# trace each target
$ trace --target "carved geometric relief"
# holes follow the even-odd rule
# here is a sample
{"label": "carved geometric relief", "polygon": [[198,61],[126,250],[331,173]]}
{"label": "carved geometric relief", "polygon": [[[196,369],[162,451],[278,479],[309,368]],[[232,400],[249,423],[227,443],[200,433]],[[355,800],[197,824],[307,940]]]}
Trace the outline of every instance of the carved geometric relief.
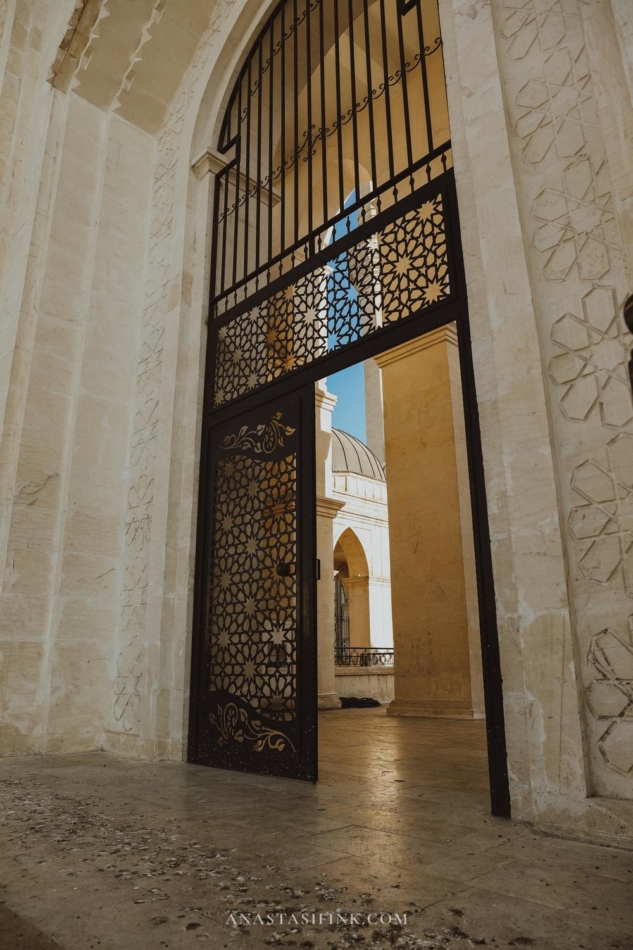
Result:
{"label": "carved geometric relief", "polygon": [[567,496],[567,538],[574,568],[571,579],[576,607],[576,633],[588,663],[586,703],[597,728],[591,731],[601,755],[593,757],[598,787],[622,792],[613,771],[631,777],[633,726],[626,681],[631,673],[621,656],[631,657],[631,639],[615,664],[596,666],[598,656],[616,634],[606,629],[594,637],[587,653],[595,613],[609,611],[601,627],[618,626],[615,615],[623,595],[633,596],[633,409],[626,364],[629,339],[617,308],[629,287],[620,230],[592,73],[597,47],[591,46],[580,0],[495,0],[504,43],[502,71],[512,127],[511,144],[516,157],[517,195],[531,248],[529,261],[540,328],[549,338],[552,350],[548,371],[554,405],[558,406],[553,442],[562,494]]}
{"label": "carved geometric relief", "polygon": [[583,421],[597,416],[606,428],[619,428],[633,423],[633,403],[627,366],[629,348],[628,335],[619,311],[615,289],[610,286],[595,286],[582,297],[580,315],[566,313],[553,324],[550,335],[552,343],[561,352],[550,360],[548,369],[551,381],[562,390],[559,401],[559,407],[566,418],[573,421]]}
{"label": "carved geometric relief", "polygon": [[544,158],[553,145],[559,158],[573,158],[586,144],[584,122],[596,119],[591,93],[584,90],[589,81],[584,50],[574,63],[570,49],[560,49],[551,53],[545,63],[545,75],[543,80],[531,79],[517,92],[516,105],[521,112],[515,124],[515,132],[521,140],[521,153],[528,163],[540,163]]}
{"label": "carved geometric relief", "polygon": [[143,669],[143,657],[140,649],[130,656],[129,648],[117,658],[117,673],[114,683],[115,702],[114,707],[114,715],[116,720],[125,724],[140,722],[141,704],[141,694],[140,685]]}
{"label": "carved geometric relief", "polygon": [[591,281],[600,280],[612,266],[611,255],[621,256],[621,249],[611,194],[602,174],[607,169],[604,162],[596,169],[587,156],[583,156],[563,168],[560,188],[544,188],[537,196],[532,205],[532,216],[537,223],[532,239],[532,246],[544,256],[543,273],[548,280],[561,281],[566,279],[575,264],[581,280]]}
{"label": "carved geometric relief", "polygon": [[145,647],[148,577],[153,508],[153,477],[157,454],[157,439],[161,408],[160,397],[166,312],[174,306],[170,294],[174,274],[178,273],[177,257],[172,259],[173,243],[178,230],[173,227],[176,178],[182,149],[182,131],[196,85],[205,81],[205,67],[220,39],[223,21],[232,15],[233,0],[225,0],[215,6],[207,32],[199,43],[181,90],[170,107],[157,139],[155,173],[151,201],[152,218],[148,246],[148,258],[137,355],[135,411],[129,447],[128,491],[124,531],[123,572],[118,636],[119,645],[113,689],[113,717],[127,733],[138,734],[140,725],[143,694],[141,687],[143,673],[147,666],[148,653]]}
{"label": "carved geometric relief", "polygon": [[586,691],[587,706],[594,719],[602,725],[597,744],[603,759],[608,767],[624,775],[633,772],[633,615],[628,620],[628,636],[623,636],[608,627],[592,637],[588,652],[588,669],[593,678]]}
{"label": "carved geometric relief", "polygon": [[586,580],[605,586],[622,585],[629,596],[633,596],[633,434],[620,433],[607,444],[604,458],[587,460],[576,467],[572,472],[571,486],[576,495],[584,502],[571,508],[568,522],[570,533],[577,543],[579,567]]}

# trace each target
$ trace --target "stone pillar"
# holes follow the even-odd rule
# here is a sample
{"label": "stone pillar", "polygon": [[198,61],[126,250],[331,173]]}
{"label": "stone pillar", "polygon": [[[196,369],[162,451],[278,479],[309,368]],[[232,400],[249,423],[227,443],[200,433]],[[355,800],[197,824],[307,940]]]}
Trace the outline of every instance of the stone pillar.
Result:
{"label": "stone pillar", "polygon": [[364,371],[365,412],[367,444],[384,466],[385,460],[385,444],[383,414],[383,401],[381,372],[375,360],[370,358],[363,363]]}
{"label": "stone pillar", "polygon": [[473,713],[467,609],[458,474],[451,388],[450,351],[457,341],[453,326],[439,329],[381,355],[376,361],[382,370],[386,459],[388,476],[390,555],[395,658],[395,699],[388,709],[389,714],[460,718],[471,718]]}
{"label": "stone pillar", "polygon": [[393,648],[393,641],[391,605],[391,581],[387,578],[369,576],[369,592],[370,641],[372,647]]}
{"label": "stone pillar", "polygon": [[332,498],[331,442],[332,414],[337,398],[327,391],[325,382],[321,381],[315,385],[316,434],[317,544],[317,556],[320,561],[320,578],[317,583],[317,622],[318,708],[339,708],[340,704],[335,685],[334,643],[335,639],[334,614],[333,520],[344,504]]}
{"label": "stone pillar", "polygon": [[342,579],[348,597],[349,607],[350,647],[371,647],[370,626],[369,575],[358,575]]}

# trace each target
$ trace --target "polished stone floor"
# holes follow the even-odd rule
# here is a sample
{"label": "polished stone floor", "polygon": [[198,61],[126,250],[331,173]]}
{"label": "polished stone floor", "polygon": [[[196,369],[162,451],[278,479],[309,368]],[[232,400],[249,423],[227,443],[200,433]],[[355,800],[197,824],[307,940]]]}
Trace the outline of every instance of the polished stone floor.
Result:
{"label": "polished stone floor", "polygon": [[631,950],[633,946],[633,853],[534,835],[529,828],[488,816],[484,729],[481,723],[388,718],[383,709],[324,711],[320,716],[320,784],[313,786],[170,763],[139,763],[102,754],[5,760],[0,766],[0,947],[4,950],[154,950],[198,947],[282,947],[377,950],[433,950],[478,947],[572,950]]}

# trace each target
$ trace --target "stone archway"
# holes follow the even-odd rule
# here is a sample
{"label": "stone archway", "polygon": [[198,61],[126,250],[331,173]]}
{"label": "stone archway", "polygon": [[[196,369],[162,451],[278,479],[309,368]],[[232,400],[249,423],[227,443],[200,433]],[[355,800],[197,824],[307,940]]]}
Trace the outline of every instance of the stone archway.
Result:
{"label": "stone archway", "polygon": [[363,546],[356,533],[350,528],[346,528],[338,538],[333,552],[334,564],[347,595],[349,606],[349,630],[351,647],[371,647],[371,632],[369,586],[369,565]]}

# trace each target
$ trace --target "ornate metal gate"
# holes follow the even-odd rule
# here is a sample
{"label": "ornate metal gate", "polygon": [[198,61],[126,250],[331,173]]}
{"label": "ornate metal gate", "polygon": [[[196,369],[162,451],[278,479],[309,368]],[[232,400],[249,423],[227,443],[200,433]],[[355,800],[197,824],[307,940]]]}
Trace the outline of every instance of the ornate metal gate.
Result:
{"label": "ornate metal gate", "polygon": [[[489,549],[463,270],[437,3],[431,0],[282,0],[264,25],[244,61],[229,98],[217,146],[226,163],[215,180],[208,359],[204,414],[190,751],[192,761],[307,778],[316,778],[314,579],[313,498],[308,492],[314,461],[305,434],[312,429],[309,387],[318,379],[429,330],[456,320],[459,329],[473,489],[479,532],[480,613],[488,635],[487,695],[497,731],[490,769],[506,769]],[[283,493],[283,530],[274,527],[273,508],[263,483]],[[297,563],[297,575],[279,575],[279,565]],[[281,441],[269,453],[274,432]]]}
{"label": "ornate metal gate", "polygon": [[202,649],[204,680],[199,680],[195,708],[195,761],[231,768],[266,772],[311,780],[316,778],[316,731],[315,605],[314,516],[310,502],[314,495],[314,392],[310,389],[256,407],[210,429],[205,444],[206,458],[204,468],[212,494],[204,508],[202,537],[212,542],[204,546],[200,564],[203,581],[201,629],[206,633]]}

